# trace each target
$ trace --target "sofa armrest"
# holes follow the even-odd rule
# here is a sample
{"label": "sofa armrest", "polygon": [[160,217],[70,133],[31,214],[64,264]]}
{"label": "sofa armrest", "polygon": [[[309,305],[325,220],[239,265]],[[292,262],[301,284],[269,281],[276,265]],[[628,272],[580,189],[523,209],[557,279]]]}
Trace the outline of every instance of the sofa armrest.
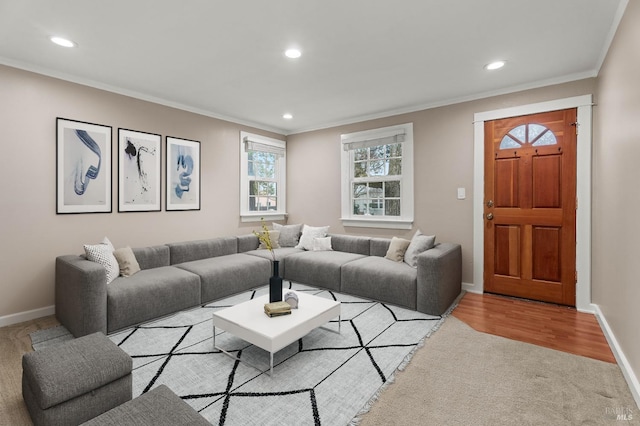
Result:
{"label": "sofa armrest", "polygon": [[70,255],[56,257],[55,286],[55,312],[57,318],[76,338],[99,331],[107,335],[107,294],[106,269],[97,263],[87,260],[80,256]]}
{"label": "sofa armrest", "polygon": [[451,243],[439,243],[435,247],[420,254],[417,258],[417,301],[416,305],[417,311],[433,315],[443,315],[462,291],[462,264],[461,245]]}

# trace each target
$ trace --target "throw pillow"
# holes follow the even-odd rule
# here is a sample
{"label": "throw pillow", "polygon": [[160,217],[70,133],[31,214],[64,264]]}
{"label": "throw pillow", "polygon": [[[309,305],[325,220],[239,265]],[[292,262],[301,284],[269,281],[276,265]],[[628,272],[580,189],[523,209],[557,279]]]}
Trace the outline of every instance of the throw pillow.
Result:
{"label": "throw pillow", "polygon": [[113,254],[117,261],[118,262],[120,275],[124,277],[128,277],[133,275],[141,270],[134,253],[130,247],[125,247],[113,251]]}
{"label": "throw pillow", "polygon": [[273,222],[273,229],[280,232],[279,243],[280,247],[295,247],[298,243],[302,224],[288,225],[281,225]]}
{"label": "throw pillow", "polygon": [[384,258],[397,262],[403,262],[405,255],[405,253],[411,242],[411,241],[393,236],[387,252]]}
{"label": "throw pillow", "polygon": [[313,251],[332,251],[331,238],[332,237],[325,237],[323,238],[314,238],[313,243]]}
{"label": "throw pillow", "polygon": [[322,238],[326,237],[329,226],[316,227],[312,227],[305,224],[303,228],[299,243],[294,248],[302,249],[310,251],[313,250],[313,242],[315,238]]}
{"label": "throw pillow", "polygon": [[434,247],[435,243],[436,236],[434,235],[431,236],[423,235],[420,230],[417,230],[411,241],[411,243],[407,249],[404,258],[405,263],[414,268],[417,268],[417,256],[421,253]]}
{"label": "throw pillow", "polygon": [[113,246],[109,240],[106,237],[101,244],[93,245],[84,245],[84,249],[88,260],[98,263],[106,269],[107,275],[107,284],[111,283],[120,273],[118,263],[113,254]]}
{"label": "throw pillow", "polygon": [[[267,233],[271,243],[272,249],[280,248],[279,242],[280,232],[281,231],[272,230],[270,230],[265,232],[263,231],[259,233],[261,237]],[[266,245],[261,239],[260,242],[259,249],[267,249]]]}

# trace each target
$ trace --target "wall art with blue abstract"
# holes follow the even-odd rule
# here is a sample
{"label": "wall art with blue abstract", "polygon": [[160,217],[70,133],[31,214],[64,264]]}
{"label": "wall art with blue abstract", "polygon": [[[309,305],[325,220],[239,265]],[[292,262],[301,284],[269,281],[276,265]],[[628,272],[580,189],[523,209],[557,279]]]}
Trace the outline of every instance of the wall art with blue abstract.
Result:
{"label": "wall art with blue abstract", "polygon": [[57,118],[57,177],[56,181],[57,193],[57,213],[110,213],[112,209],[111,171],[112,167],[112,127],[61,118]]}
{"label": "wall art with blue abstract", "polygon": [[172,137],[167,137],[166,140],[166,210],[200,210],[200,142]]}

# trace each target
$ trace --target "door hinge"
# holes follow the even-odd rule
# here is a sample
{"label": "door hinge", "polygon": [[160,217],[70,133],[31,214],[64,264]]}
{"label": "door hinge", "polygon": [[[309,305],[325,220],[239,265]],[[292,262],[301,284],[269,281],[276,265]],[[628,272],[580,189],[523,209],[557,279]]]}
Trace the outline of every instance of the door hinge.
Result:
{"label": "door hinge", "polygon": [[575,274],[575,282],[577,285],[578,279],[578,272],[576,269]]}
{"label": "door hinge", "polygon": [[571,123],[571,126],[574,126],[576,130],[576,135],[580,134],[579,133],[579,129],[580,123],[576,121],[577,122]]}
{"label": "door hinge", "polygon": [[578,210],[578,197],[576,197],[575,205],[575,209]]}

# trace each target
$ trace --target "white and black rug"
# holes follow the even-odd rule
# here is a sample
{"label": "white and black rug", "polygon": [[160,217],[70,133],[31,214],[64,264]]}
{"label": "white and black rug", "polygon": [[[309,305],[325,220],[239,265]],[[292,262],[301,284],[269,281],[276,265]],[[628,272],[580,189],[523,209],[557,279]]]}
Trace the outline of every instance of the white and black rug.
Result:
{"label": "white and black rug", "polygon": [[[342,302],[341,333],[337,335],[337,319],[274,354],[274,375],[269,377],[269,353],[219,329],[216,338],[216,344],[247,362],[239,362],[213,348],[212,312],[266,293],[267,288],[234,296],[113,334],[108,337],[133,357],[133,397],[137,396],[161,384],[165,384],[215,425],[346,425],[358,417],[393,378],[394,373],[406,364],[415,350],[442,322],[444,317],[432,316],[386,304],[301,285],[293,284],[293,289]],[[266,373],[262,373],[249,365],[253,365]]]}

